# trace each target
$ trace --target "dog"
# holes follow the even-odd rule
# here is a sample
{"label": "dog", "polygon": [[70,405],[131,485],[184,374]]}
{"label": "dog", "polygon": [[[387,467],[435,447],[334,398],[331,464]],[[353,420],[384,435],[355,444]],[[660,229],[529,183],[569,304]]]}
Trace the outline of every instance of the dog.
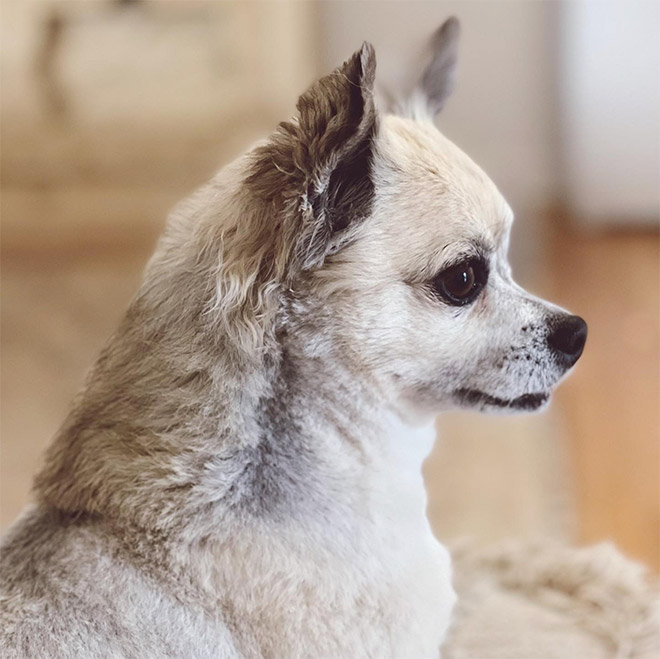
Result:
{"label": "dog", "polygon": [[35,501],[4,536],[0,561],[0,654],[6,658],[129,658],[438,657],[455,602],[449,553],[433,538],[426,516],[420,465],[434,441],[433,417],[447,408],[519,411],[543,408],[552,389],[580,356],[587,338],[584,320],[527,293],[513,282],[506,255],[513,214],[495,186],[475,164],[436,129],[433,120],[452,90],[459,29],[451,18],[435,33],[431,59],[414,91],[391,113],[377,107],[374,91],[376,62],[374,49],[367,43],[339,68],[317,82],[297,101],[298,116],[227,167],[174,211],[127,314],[101,354],[73,408],[50,447],[35,486]]}

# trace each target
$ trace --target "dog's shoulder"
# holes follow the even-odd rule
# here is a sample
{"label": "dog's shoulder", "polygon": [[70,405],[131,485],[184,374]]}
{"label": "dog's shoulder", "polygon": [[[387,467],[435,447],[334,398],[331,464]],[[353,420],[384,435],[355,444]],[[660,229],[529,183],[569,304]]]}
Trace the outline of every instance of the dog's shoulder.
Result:
{"label": "dog's shoulder", "polygon": [[237,656],[231,637],[221,620],[210,617],[203,610],[182,606],[173,593],[169,593],[154,580],[148,580],[93,520],[66,514],[46,507],[37,506],[28,510],[7,533],[0,547],[0,655],[3,659],[56,657],[63,658],[168,657],[175,656],[232,658]]}

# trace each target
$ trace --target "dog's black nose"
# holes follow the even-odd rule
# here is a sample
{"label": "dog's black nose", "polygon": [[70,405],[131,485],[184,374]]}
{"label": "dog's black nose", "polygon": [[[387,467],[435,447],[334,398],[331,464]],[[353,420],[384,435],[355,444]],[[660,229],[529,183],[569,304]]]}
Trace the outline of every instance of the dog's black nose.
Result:
{"label": "dog's black nose", "polygon": [[567,367],[574,365],[581,355],[583,351],[587,336],[587,324],[581,317],[573,315],[563,315],[554,317],[550,325],[551,328],[546,340],[560,362]]}

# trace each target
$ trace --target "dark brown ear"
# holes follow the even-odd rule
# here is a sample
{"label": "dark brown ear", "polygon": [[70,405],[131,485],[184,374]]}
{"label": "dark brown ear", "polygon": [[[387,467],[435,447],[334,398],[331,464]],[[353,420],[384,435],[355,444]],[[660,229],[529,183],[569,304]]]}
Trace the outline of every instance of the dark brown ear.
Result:
{"label": "dark brown ear", "polygon": [[460,25],[458,19],[450,16],[434,34],[431,40],[432,56],[419,82],[418,89],[421,93],[432,116],[440,112],[454,88],[455,82],[458,45],[460,33]]}
{"label": "dark brown ear", "polygon": [[336,252],[347,240],[354,226],[370,214],[374,193],[372,171],[373,139],[377,130],[377,117],[373,95],[376,61],[373,46],[366,44],[340,67],[317,82],[299,98],[297,120],[282,123],[266,145],[256,150],[248,184],[252,192],[270,205],[270,209],[279,216],[282,246],[287,252],[288,265],[302,271],[320,266],[327,255]]}

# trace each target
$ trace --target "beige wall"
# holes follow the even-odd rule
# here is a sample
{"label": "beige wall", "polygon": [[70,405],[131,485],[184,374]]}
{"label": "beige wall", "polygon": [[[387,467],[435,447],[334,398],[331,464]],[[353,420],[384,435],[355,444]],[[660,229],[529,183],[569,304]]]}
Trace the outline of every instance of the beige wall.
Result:
{"label": "beige wall", "polygon": [[564,173],[565,192],[569,206],[585,226],[628,225],[642,222],[658,226],[660,215],[660,3],[654,0],[602,0],[597,3],[587,0],[575,0],[562,4],[561,20],[564,47],[562,55],[561,79],[565,82],[563,95]]}
{"label": "beige wall", "polygon": [[[544,245],[541,216],[559,201],[586,215],[595,204],[616,207],[616,215],[636,217],[646,208],[657,208],[658,127],[657,45],[648,29],[626,31],[627,46],[609,49],[609,41],[569,43],[571,15],[583,4],[600,18],[603,3],[507,0],[271,2],[152,0],[143,7],[119,11],[108,2],[63,0],[16,0],[3,3],[2,39],[3,237],[6,245],[40,239],[46,244],[102,235],[104,242],[139,222],[150,235],[157,231],[169,206],[237,152],[293,112],[296,96],[317,76],[340,64],[366,39],[375,43],[379,63],[378,82],[395,91],[411,84],[420,71],[414,62],[434,29],[451,14],[459,17],[463,27],[457,90],[439,119],[439,127],[491,175],[510,202],[518,218],[513,235],[513,262],[532,273]],[[66,18],[66,36],[52,61],[51,72],[67,103],[68,114],[53,118],[48,107],[50,89],[36,73],[45,17],[53,6]],[[621,17],[611,27],[616,37],[634,12],[624,0],[608,0]],[[640,43],[652,66],[620,65]],[[606,127],[608,142],[601,140],[599,108],[608,107],[619,125]],[[656,22],[642,20],[640,27],[658,30],[656,3],[635,0]],[[606,104],[599,101],[602,90],[608,91],[614,62],[619,75]],[[587,21],[588,34],[599,36],[601,30]],[[642,91],[641,101],[629,101]]]}

